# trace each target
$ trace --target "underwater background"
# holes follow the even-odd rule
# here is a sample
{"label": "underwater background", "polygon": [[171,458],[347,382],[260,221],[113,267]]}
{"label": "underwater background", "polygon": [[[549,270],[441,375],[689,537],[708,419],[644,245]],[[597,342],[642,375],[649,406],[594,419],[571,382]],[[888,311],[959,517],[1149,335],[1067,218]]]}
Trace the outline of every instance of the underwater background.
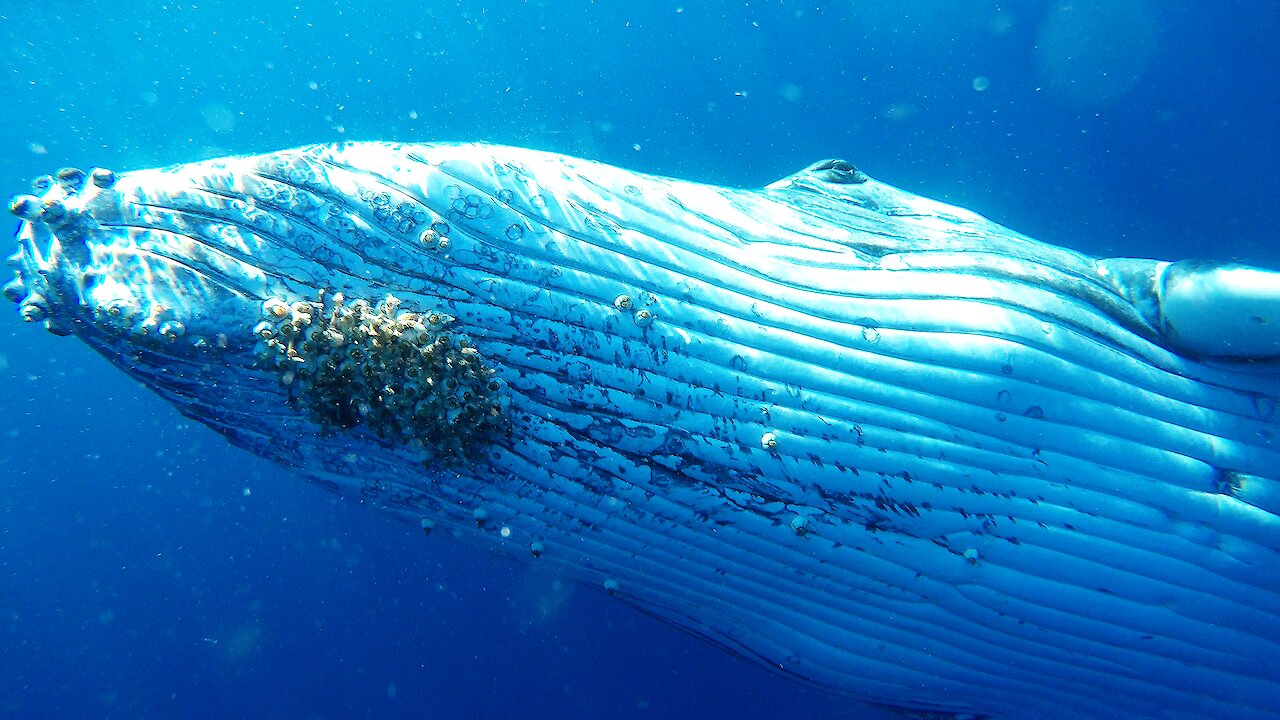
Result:
{"label": "underwater background", "polygon": [[[1268,1],[1077,0],[724,1],[632,2],[318,1],[11,0],[0,7],[0,192],[21,194],[33,177],[67,166],[124,170],[321,142],[348,140],[484,140],[564,152],[643,171],[721,184],[760,186],[825,157],[844,157],[877,179],[974,210],[1039,239],[1102,255],[1233,259],[1279,267],[1280,4]],[[891,717],[768,673],[598,593],[495,558],[315,489],[192,423],[74,340],[54,338],[6,311],[0,319],[0,718],[331,718],[608,717],[612,718]]]}

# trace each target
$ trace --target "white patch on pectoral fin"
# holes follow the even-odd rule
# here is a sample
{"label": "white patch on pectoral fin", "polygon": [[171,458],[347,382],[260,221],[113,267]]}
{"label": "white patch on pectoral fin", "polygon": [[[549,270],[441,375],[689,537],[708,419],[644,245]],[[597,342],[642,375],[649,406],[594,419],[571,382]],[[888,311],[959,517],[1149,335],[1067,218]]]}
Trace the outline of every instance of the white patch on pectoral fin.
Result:
{"label": "white patch on pectoral fin", "polygon": [[1188,261],[1181,261],[1166,265],[1159,276],[1157,288],[1160,312],[1158,329],[1177,349],[1208,357],[1251,359],[1280,358],[1280,273],[1241,265]]}
{"label": "white patch on pectoral fin", "polygon": [[1108,258],[1095,262],[1099,275],[1130,302],[1167,348],[1194,357],[1249,360],[1280,358],[1280,272],[1233,264],[1190,260],[1171,262],[1132,258]]}

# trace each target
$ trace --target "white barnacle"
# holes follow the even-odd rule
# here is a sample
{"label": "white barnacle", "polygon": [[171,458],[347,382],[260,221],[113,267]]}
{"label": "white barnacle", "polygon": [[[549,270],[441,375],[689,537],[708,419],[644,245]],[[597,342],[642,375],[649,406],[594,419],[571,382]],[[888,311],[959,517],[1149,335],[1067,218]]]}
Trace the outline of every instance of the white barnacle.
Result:
{"label": "white barnacle", "polygon": [[185,326],[181,322],[174,320],[169,320],[161,323],[158,329],[158,333],[163,337],[170,342],[174,342],[185,333]]}
{"label": "white barnacle", "polygon": [[608,578],[603,583],[604,588],[608,594],[612,595],[620,590],[620,585],[619,581],[613,578]]}
{"label": "white barnacle", "polygon": [[264,315],[268,317],[273,317],[277,319],[283,319],[291,314],[292,309],[284,302],[276,298],[269,298],[264,302],[263,307]]}
{"label": "white barnacle", "polygon": [[630,296],[625,294],[620,294],[613,300],[613,306],[620,311],[625,311],[631,309],[633,305],[633,302]]}
{"label": "white barnacle", "polygon": [[808,534],[808,520],[805,516],[797,515],[791,520],[790,525],[791,529],[799,536],[804,536]]}
{"label": "white barnacle", "polygon": [[778,443],[778,439],[776,433],[769,431],[771,432],[765,432],[761,437],[760,443],[762,448],[767,449],[773,449],[777,447]]}
{"label": "white barnacle", "polygon": [[[281,382],[291,388],[289,405],[308,411],[312,419],[329,430],[363,425],[377,437],[399,443],[429,464],[442,457],[449,462],[466,461],[466,441],[496,433],[503,427],[507,400],[500,395],[503,385],[490,386],[489,378],[498,371],[484,365],[482,356],[467,337],[441,331],[454,318],[440,311],[425,314],[397,312],[399,301],[392,295],[375,304],[360,298],[338,306],[336,294],[332,303],[315,303],[310,314],[289,308],[300,329],[291,321],[279,322],[271,313],[255,330],[265,340],[256,348],[262,359],[282,375]],[[472,516],[479,527],[486,527],[488,511],[477,507]],[[438,392],[443,385],[449,392]]]}
{"label": "white barnacle", "polygon": [[977,549],[973,548],[963,550],[962,557],[971,564],[976,564],[979,558],[979,553]]}
{"label": "white barnacle", "polygon": [[635,324],[640,327],[646,327],[650,325],[655,318],[655,315],[650,311],[646,309],[641,309],[636,311],[633,317]]}

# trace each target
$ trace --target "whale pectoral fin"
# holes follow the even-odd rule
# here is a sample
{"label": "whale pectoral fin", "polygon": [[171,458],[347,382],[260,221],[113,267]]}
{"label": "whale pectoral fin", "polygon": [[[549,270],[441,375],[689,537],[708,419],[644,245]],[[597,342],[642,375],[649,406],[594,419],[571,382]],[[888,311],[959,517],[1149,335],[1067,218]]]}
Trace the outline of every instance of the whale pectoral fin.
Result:
{"label": "whale pectoral fin", "polygon": [[1175,345],[1206,356],[1256,359],[1280,357],[1280,273],[1239,265],[1182,261],[1170,264],[1161,275],[1159,290],[1161,317],[1160,331]]}
{"label": "whale pectoral fin", "polygon": [[1280,272],[1229,263],[1198,261],[1163,262],[1137,259],[1118,258],[1098,261],[1099,272],[1131,301],[1169,348],[1198,357],[1246,360],[1280,359]]}

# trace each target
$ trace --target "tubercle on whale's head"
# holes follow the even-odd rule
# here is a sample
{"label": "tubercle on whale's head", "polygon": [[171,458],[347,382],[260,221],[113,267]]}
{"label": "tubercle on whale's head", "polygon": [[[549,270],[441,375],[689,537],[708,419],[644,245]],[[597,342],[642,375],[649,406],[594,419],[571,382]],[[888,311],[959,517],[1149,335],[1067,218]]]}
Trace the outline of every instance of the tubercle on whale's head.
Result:
{"label": "tubercle on whale's head", "polygon": [[[18,249],[8,260],[16,275],[4,290],[24,318],[60,335],[74,334],[194,417],[265,454],[297,443],[300,432],[326,438],[338,433],[371,442],[428,465],[451,464],[505,431],[507,411],[505,384],[450,315],[427,293],[388,293],[393,284],[365,282],[341,260],[320,251],[342,245],[332,237],[351,223],[300,190],[287,199],[272,196],[291,213],[265,207],[256,196],[266,181],[249,177],[255,159],[241,159],[234,165],[215,162],[124,174],[68,169],[33,182],[34,194],[15,197],[9,208],[23,222],[17,233]],[[256,163],[280,163],[266,155]]]}
{"label": "tubercle on whale's head", "polygon": [[6,295],[19,305],[23,320],[43,323],[51,332],[95,337],[105,343],[117,339],[155,348],[175,344],[186,337],[188,344],[214,343],[225,346],[232,336],[223,336],[224,317],[243,313],[254,300],[250,286],[260,273],[247,266],[238,283],[220,282],[220,278],[237,277],[233,272],[215,273],[199,267],[198,244],[190,237],[149,226],[149,212],[117,187],[118,176],[100,168],[87,175],[77,169],[63,169],[54,177],[37,178],[32,188],[41,195],[21,195],[11,202],[10,211],[24,221],[17,234],[18,250],[8,260],[17,277],[6,286]]}

